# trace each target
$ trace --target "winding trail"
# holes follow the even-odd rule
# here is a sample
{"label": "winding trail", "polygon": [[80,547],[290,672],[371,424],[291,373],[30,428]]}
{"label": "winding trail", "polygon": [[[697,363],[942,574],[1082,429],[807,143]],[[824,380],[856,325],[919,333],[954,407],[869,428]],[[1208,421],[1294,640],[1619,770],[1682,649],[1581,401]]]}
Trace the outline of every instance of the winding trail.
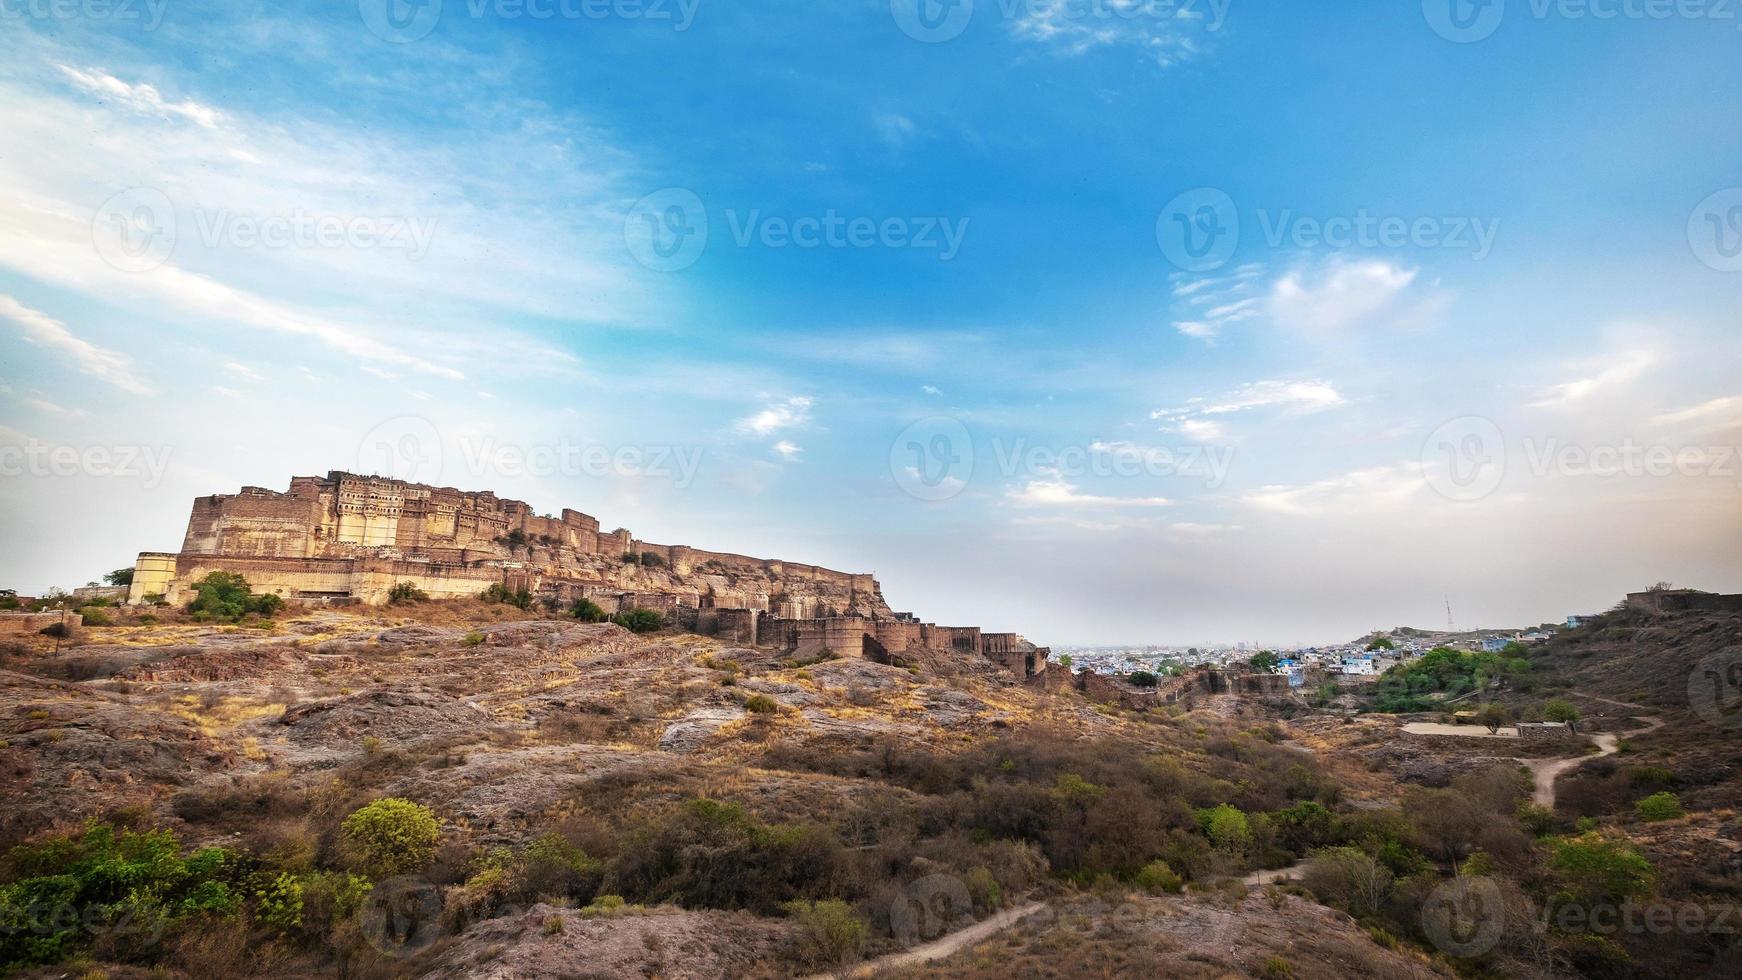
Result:
{"label": "winding trail", "polygon": [[[1636,735],[1656,730],[1665,723],[1659,718],[1636,715],[1631,719],[1643,723],[1646,728],[1626,733],[1594,733],[1590,736],[1599,750],[1595,755],[1587,754],[1571,757],[1546,759],[1540,758],[1520,758],[1514,759],[1532,772],[1535,784],[1532,802],[1553,811],[1556,805],[1556,782],[1560,775],[1588,761],[1618,753],[1620,735]],[[1516,737],[1516,729],[1500,729],[1510,734],[1492,734],[1479,729],[1473,731],[1459,726],[1419,722],[1403,726],[1403,730],[1411,734],[1438,735],[1487,739]],[[1579,697],[1631,710],[1646,711],[1648,707],[1603,697],[1575,692]]]}
{"label": "winding trail", "polygon": [[[1620,733],[1594,733],[1592,737],[1599,750],[1598,754],[1559,759],[1519,759],[1535,776],[1533,803],[1553,811],[1556,805],[1556,781],[1561,774],[1590,760],[1616,754],[1619,750]],[[1661,719],[1634,715],[1632,719],[1648,726],[1635,732],[1623,733],[1630,735],[1643,734],[1660,728],[1664,723]],[[1642,709],[1640,705],[1631,705],[1600,698],[1593,698],[1624,707]]]}
{"label": "winding trail", "polygon": [[945,958],[964,948],[990,937],[1016,924],[1046,907],[1045,903],[1039,901],[997,913],[972,925],[919,946],[866,961],[833,973],[817,974],[805,980],[847,980],[872,976],[882,970],[919,965]]}

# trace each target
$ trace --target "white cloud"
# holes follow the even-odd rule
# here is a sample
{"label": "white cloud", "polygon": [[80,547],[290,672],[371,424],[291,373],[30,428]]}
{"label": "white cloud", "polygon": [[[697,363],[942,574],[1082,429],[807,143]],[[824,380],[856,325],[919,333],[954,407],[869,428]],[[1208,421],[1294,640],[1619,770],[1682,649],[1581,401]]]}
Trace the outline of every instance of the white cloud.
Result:
{"label": "white cloud", "polygon": [[1661,357],[1655,350],[1637,349],[1618,352],[1589,367],[1596,372],[1588,376],[1552,386],[1542,393],[1538,399],[1529,403],[1527,407],[1545,409],[1569,409],[1579,407],[1598,394],[1626,386],[1643,375],[1660,362]]}
{"label": "white cloud", "polygon": [[883,111],[874,115],[873,124],[880,138],[893,147],[900,148],[916,135],[918,131],[916,124],[908,117],[897,112]]}
{"label": "white cloud", "polygon": [[786,460],[793,461],[797,459],[803,451],[801,447],[787,440],[782,440],[773,444],[772,451]]}
{"label": "white cloud", "polygon": [[1177,426],[1179,432],[1188,438],[1200,441],[1209,441],[1222,438],[1225,434],[1223,426],[1219,422],[1203,419],[1184,419]]}
{"label": "white cloud", "polygon": [[1258,510],[1290,516],[1306,516],[1330,514],[1360,514],[1379,509],[1390,509],[1408,503],[1428,486],[1419,463],[1404,463],[1358,470],[1333,478],[1298,486],[1278,485],[1266,486],[1240,496],[1241,503]]}
{"label": "white cloud", "polygon": [[21,328],[25,340],[57,351],[70,359],[79,370],[118,388],[135,394],[150,395],[156,390],[136,374],[131,361],[126,355],[97,346],[77,337],[61,322],[26,306],[9,296],[0,295],[0,316],[10,320]]}
{"label": "white cloud", "polygon": [[1011,22],[1011,30],[1020,39],[1049,46],[1058,53],[1075,56],[1103,47],[1132,47],[1161,67],[1169,67],[1196,56],[1201,48],[1193,35],[1201,29],[1213,32],[1221,23],[1202,24],[1212,7],[1202,10],[1186,5],[1145,0],[1112,0],[1098,4],[1086,4],[1076,0],[1028,0],[1019,7],[1022,13]]}
{"label": "white cloud", "polygon": [[86,415],[82,410],[70,409],[48,400],[37,391],[19,391],[4,383],[0,383],[0,393],[12,398],[24,405],[55,415],[74,417]]}
{"label": "white cloud", "polygon": [[941,396],[942,392],[937,386],[929,385],[923,385],[921,389],[923,393],[932,396]]}
{"label": "white cloud", "polygon": [[1710,429],[1725,429],[1742,425],[1742,396],[1729,396],[1716,399],[1684,409],[1655,416],[1650,420],[1653,425],[1677,425],[1694,422],[1716,421]]}
{"label": "white cloud", "polygon": [[258,382],[266,380],[263,376],[249,366],[236,362],[227,362],[224,366],[226,370],[247,380]]}
{"label": "white cloud", "polygon": [[1379,260],[1351,262],[1334,260],[1314,277],[1298,270],[1285,275],[1273,284],[1268,300],[1268,308],[1274,320],[1281,326],[1309,330],[1334,331],[1388,316],[1402,320],[1418,320],[1422,309],[1406,311],[1400,309],[1400,300],[1416,281],[1418,270],[1404,268]]}
{"label": "white cloud", "polygon": [[58,69],[80,88],[138,111],[165,117],[179,117],[193,122],[207,129],[215,129],[224,118],[223,114],[212,108],[190,100],[176,103],[165,100],[154,86],[145,83],[129,84],[101,70],[82,70],[65,65],[56,65]]}
{"label": "white cloud", "polygon": [[1125,497],[1103,496],[1081,493],[1079,487],[1069,482],[1062,474],[1052,472],[1031,478],[1021,487],[1007,489],[1006,499],[1020,507],[1164,507],[1173,505],[1173,501],[1158,497]]}
{"label": "white cloud", "polygon": [[736,421],[733,427],[741,434],[764,436],[783,430],[808,424],[813,403],[812,398],[799,396],[769,405],[759,412]]}

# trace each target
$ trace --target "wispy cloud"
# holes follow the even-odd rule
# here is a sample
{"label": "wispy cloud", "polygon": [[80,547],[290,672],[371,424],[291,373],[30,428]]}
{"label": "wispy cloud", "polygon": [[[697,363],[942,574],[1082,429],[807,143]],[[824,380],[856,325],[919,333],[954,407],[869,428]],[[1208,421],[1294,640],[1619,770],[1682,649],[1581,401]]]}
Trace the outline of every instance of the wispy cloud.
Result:
{"label": "wispy cloud", "polygon": [[1439,298],[1426,298],[1414,304],[1404,302],[1407,294],[1418,279],[1418,271],[1379,260],[1349,262],[1336,258],[1317,271],[1298,270],[1287,273],[1273,284],[1267,302],[1268,311],[1279,326],[1314,331],[1334,331],[1387,319],[1392,325],[1412,325],[1422,321],[1442,304]]}
{"label": "wispy cloud", "polygon": [[1005,496],[1008,501],[1020,507],[1082,507],[1105,508],[1138,507],[1170,507],[1174,501],[1160,497],[1127,497],[1086,494],[1077,485],[1070,483],[1061,473],[1049,472],[1030,478],[1021,486],[1008,489]]}
{"label": "wispy cloud", "polygon": [[1408,503],[1428,486],[1419,463],[1403,463],[1361,469],[1336,477],[1303,485],[1271,485],[1246,493],[1239,498],[1241,503],[1260,511],[1292,516],[1307,516],[1333,514],[1358,514],[1381,508],[1390,509]]}
{"label": "wispy cloud", "polygon": [[734,424],[735,430],[741,434],[761,436],[766,436],[776,432],[809,424],[813,398],[798,396],[774,403],[751,415],[737,420]]}
{"label": "wispy cloud", "polygon": [[1650,420],[1653,425],[1678,425],[1695,422],[1713,422],[1707,429],[1724,429],[1742,426],[1742,396],[1729,396],[1718,398],[1687,408],[1655,416]]}
{"label": "wispy cloud", "polygon": [[25,306],[10,296],[0,295],[0,315],[16,324],[21,329],[24,340],[55,351],[69,359],[80,371],[130,393],[145,395],[153,394],[156,390],[135,372],[130,358],[123,354],[97,346],[74,335],[65,324],[43,313]]}
{"label": "wispy cloud", "polygon": [[1587,376],[1554,385],[1542,392],[1538,398],[1527,404],[1529,408],[1560,410],[1577,408],[1600,394],[1626,387],[1656,366],[1663,359],[1657,351],[1649,349],[1637,349],[1618,352],[1603,359],[1602,363],[1591,363],[1587,369],[1594,371]]}
{"label": "wispy cloud", "polygon": [[1290,416],[1307,415],[1346,404],[1346,399],[1331,382],[1316,379],[1300,380],[1269,379],[1249,383],[1217,398],[1195,398],[1180,406],[1151,411],[1151,419],[1161,423],[1162,428],[1201,441],[1223,438],[1227,433],[1221,418],[1251,411],[1270,409]]}
{"label": "wispy cloud", "polygon": [[129,84],[101,70],[83,70],[62,64],[55,66],[79,88],[135,110],[165,118],[178,118],[187,120],[208,129],[216,129],[224,117],[218,110],[191,100],[172,102],[164,98],[154,86],[144,83]]}
{"label": "wispy cloud", "polygon": [[1046,46],[1062,54],[1078,56],[1100,48],[1130,47],[1163,68],[1191,59],[1201,52],[1200,37],[1220,29],[1226,5],[1213,3],[1203,7],[1160,0],[1113,0],[1100,4],[1086,4],[1076,0],[1028,0],[1016,8],[1021,12],[1012,22],[1011,29],[1019,39]]}

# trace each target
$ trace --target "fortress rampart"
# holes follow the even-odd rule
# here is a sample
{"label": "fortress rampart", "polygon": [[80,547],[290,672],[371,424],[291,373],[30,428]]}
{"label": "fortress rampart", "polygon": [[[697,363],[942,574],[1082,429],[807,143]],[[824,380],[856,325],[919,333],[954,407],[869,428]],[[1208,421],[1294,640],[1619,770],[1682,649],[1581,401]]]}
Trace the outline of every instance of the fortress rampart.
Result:
{"label": "fortress rampart", "polygon": [[889,609],[874,575],[639,540],[627,528],[604,532],[597,518],[566,508],[559,517],[540,515],[522,501],[333,470],[324,477],[294,477],[284,493],[257,487],[195,499],[180,552],[141,553],[127,601],[184,604],[193,599],[193,585],[213,571],[240,573],[256,592],[277,594],[288,601],[385,604],[394,586],[407,583],[438,599],[474,596],[496,584],[526,590],[556,610],[585,597],[609,612],[653,608],[676,625],[806,657],[825,653],[895,662],[908,650],[946,651],[990,658],[1019,678],[1032,679],[1046,670],[1047,652],[1012,633],[983,634],[978,627],[941,627]]}

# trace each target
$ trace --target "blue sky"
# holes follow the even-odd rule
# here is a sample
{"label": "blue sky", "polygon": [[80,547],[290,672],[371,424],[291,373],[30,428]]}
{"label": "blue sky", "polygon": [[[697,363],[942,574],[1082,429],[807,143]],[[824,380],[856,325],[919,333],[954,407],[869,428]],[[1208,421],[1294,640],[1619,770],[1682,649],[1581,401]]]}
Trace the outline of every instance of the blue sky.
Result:
{"label": "blue sky", "polygon": [[[588,512],[649,538],[878,572],[893,603],[935,620],[1023,630],[1046,643],[1333,639],[1381,625],[1441,623],[1447,596],[1464,624],[1524,624],[1589,610],[1656,580],[1742,591],[1738,286],[1742,286],[1742,112],[1734,103],[1739,22],[1727,12],[1653,19],[1639,6],[1498,2],[1458,33],[1441,2],[1337,5],[981,0],[919,11],[912,1],[753,4],[480,0],[284,4],[3,0],[0,25],[0,579],[23,590],[74,585],[179,540],[192,496],[361,466]],[[1201,262],[1180,244],[1215,227],[1222,230]]]}

